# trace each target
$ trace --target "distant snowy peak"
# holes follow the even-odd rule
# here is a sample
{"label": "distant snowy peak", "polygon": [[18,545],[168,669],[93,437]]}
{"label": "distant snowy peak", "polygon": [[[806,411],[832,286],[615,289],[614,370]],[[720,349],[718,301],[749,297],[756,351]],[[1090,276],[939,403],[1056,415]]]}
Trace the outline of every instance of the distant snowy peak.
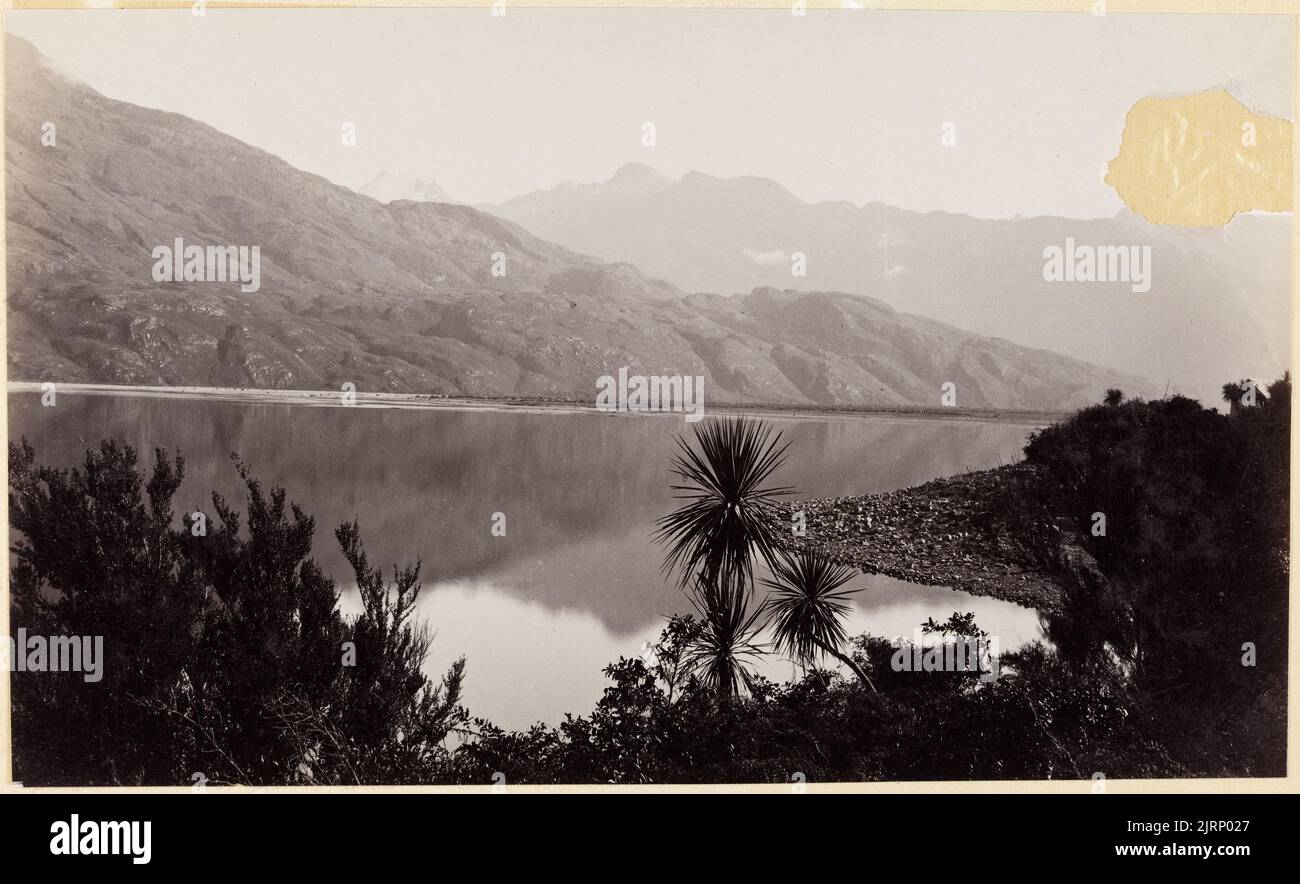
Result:
{"label": "distant snowy peak", "polygon": [[356,192],[384,203],[388,203],[399,200],[409,200],[419,202],[432,202],[449,203],[455,201],[432,179],[404,176],[385,171],[376,175],[360,187]]}

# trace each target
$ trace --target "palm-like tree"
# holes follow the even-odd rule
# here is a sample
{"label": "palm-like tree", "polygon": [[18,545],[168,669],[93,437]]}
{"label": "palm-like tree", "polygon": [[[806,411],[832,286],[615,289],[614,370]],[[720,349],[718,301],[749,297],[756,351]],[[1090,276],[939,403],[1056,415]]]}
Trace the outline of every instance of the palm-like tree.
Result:
{"label": "palm-like tree", "polygon": [[773,472],[782,464],[786,447],[767,425],[744,418],[710,420],[695,428],[698,451],[678,436],[679,453],[673,459],[672,472],[682,481],[672,486],[675,497],[683,501],[673,512],[659,520],[655,540],[668,546],[663,568],[667,572],[678,571],[680,584],[701,614],[704,631],[684,658],[691,670],[725,701],[753,681],[746,662],[760,652],[753,642],[761,609],[749,613],[755,552],[770,563],[775,556],[778,527],[775,512],[776,497],[792,493],[792,489],[766,485]]}
{"label": "palm-like tree", "polygon": [[1123,400],[1123,391],[1117,388],[1110,388],[1106,390],[1103,402],[1107,406],[1114,407],[1120,405]]}
{"label": "palm-like tree", "polygon": [[693,599],[701,615],[702,631],[682,657],[685,667],[724,702],[752,687],[754,677],[749,663],[761,655],[761,650],[754,641],[758,628],[758,619],[761,609],[748,614],[748,598],[744,588],[735,584],[707,585],[701,583],[695,588]]}
{"label": "palm-like tree", "polygon": [[840,589],[854,576],[854,569],[834,563],[815,552],[784,553],[771,563],[773,578],[762,581],[771,591],[765,603],[777,648],[799,663],[812,664],[820,653],[828,654],[848,666],[862,682],[874,692],[876,688],[863,668],[840,648],[847,642],[843,622],[850,609],[846,601],[855,590]]}
{"label": "palm-like tree", "polygon": [[682,588],[698,583],[744,590],[751,586],[754,551],[770,562],[776,546],[775,498],[792,493],[793,489],[763,485],[783,462],[787,445],[780,445],[781,434],[758,422],[744,418],[709,420],[696,428],[697,452],[678,436],[679,453],[673,459],[672,471],[683,482],[672,486],[675,498],[686,501],[659,521],[655,540],[670,545],[664,564],[665,571],[679,570]]}
{"label": "palm-like tree", "polygon": [[1230,407],[1230,413],[1235,415],[1239,409],[1243,398],[1247,391],[1247,382],[1243,380],[1238,382],[1229,382],[1224,384],[1222,388],[1222,397],[1225,402],[1229,403]]}

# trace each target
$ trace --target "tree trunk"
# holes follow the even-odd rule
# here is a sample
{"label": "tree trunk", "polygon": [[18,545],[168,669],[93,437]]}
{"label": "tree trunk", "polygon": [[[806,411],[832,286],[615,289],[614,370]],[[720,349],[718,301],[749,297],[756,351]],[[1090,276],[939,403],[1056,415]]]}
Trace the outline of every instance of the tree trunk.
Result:
{"label": "tree trunk", "polygon": [[863,668],[849,656],[844,654],[836,649],[819,643],[823,650],[851,668],[861,682],[870,688],[873,693],[879,693]]}

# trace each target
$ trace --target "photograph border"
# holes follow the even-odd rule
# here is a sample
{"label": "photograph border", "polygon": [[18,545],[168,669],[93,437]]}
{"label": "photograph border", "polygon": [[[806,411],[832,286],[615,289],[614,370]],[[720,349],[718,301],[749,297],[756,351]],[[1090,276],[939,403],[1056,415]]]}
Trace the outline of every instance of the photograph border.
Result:
{"label": "photograph border", "polygon": [[[1106,779],[1099,790],[1091,780],[1012,780],[798,783],[798,792],[883,794],[1040,793],[1062,794],[1115,793],[1292,793],[1300,791],[1300,777],[1297,773],[1297,688],[1300,682],[1300,607],[1296,603],[1296,574],[1291,570],[1288,595],[1287,773],[1285,777],[1154,779]],[[1289,17],[1292,34],[1292,193],[1300,192],[1300,127],[1295,125],[1300,97],[1300,0],[1105,0],[1105,15],[1272,15]],[[1094,0],[1020,0],[903,0],[805,0],[805,9],[848,15],[887,11],[1017,13],[1092,15]],[[196,786],[55,787],[24,787],[13,782],[9,667],[0,668],[0,793],[199,793]],[[508,8],[665,9],[790,10],[794,3],[753,0],[609,0],[573,4],[560,0],[506,0]],[[790,784],[664,785],[585,785],[535,786],[507,784],[506,793],[789,793],[797,790]],[[418,8],[491,10],[492,0],[473,2],[418,0],[303,2],[243,2],[239,0],[203,0],[211,10]],[[498,785],[445,786],[205,786],[203,791],[230,793],[486,793],[502,791]],[[188,9],[196,4],[169,0],[105,0],[96,3],[71,0],[5,0],[0,17],[14,10],[82,10],[89,14],[120,10]],[[1291,220],[1291,368],[1295,367],[1294,357],[1297,332],[1297,278],[1300,274],[1300,243],[1297,239],[1293,197]],[[0,554],[0,635],[9,635],[9,543],[7,539]],[[1300,443],[1292,427],[1289,542],[1294,550],[1298,541],[1296,464]],[[0,283],[5,309],[0,312],[0,332],[8,350],[7,273]],[[7,359],[0,361],[0,381],[8,391]],[[4,506],[0,524],[9,537],[8,506]],[[0,187],[0,219],[5,219],[5,189]],[[0,103],[4,100],[4,66],[0,62]],[[4,409],[0,422],[8,439],[8,408]],[[0,236],[0,256],[6,257],[6,237]],[[2,468],[8,480],[7,458]]]}

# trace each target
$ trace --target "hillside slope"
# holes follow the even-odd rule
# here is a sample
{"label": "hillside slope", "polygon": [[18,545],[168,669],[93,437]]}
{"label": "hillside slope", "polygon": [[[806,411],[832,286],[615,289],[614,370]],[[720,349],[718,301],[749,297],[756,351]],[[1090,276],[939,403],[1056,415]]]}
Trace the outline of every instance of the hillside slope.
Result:
{"label": "hillside slope", "polygon": [[[467,395],[593,398],[597,379],[627,365],[633,373],[703,374],[711,400],[856,405],[937,404],[940,383],[957,382],[961,406],[1059,410],[1097,397],[1108,385],[1150,395],[1153,386],[1130,376],[901,314],[877,301],[839,294],[757,291],[741,299],[689,295],[626,264],[610,264],[546,242],[515,224],[465,206],[404,201],[382,203],[312,175],[191,119],[115,101],[57,75],[31,45],[7,36],[6,183],[8,232],[9,371],[14,380],[331,389],[350,381],[360,389]],[[152,249],[178,239],[188,244],[261,247],[261,290],[244,294],[234,282],[154,282]],[[41,145],[42,122],[58,126],[55,146]]]}
{"label": "hillside slope", "polygon": [[[976,332],[1051,350],[1143,376],[1213,404],[1223,381],[1243,377],[1273,379],[1290,365],[1290,216],[1240,216],[1222,230],[1154,226],[1127,212],[1106,220],[1044,217],[992,220],[939,212],[918,213],[878,203],[805,202],[773,180],[755,177],[720,178],[692,171],[676,181],[642,164],[628,164],[604,182],[562,185],[482,208],[523,225],[541,237],[607,260],[626,261],[689,290],[729,293],[764,285],[842,291],[879,298],[894,307]],[[1151,291],[1136,293],[1130,283],[1067,283],[1043,281],[1044,248],[1065,245],[1068,238],[1080,245],[1151,246]],[[792,257],[802,251],[807,276],[792,277]]]}

